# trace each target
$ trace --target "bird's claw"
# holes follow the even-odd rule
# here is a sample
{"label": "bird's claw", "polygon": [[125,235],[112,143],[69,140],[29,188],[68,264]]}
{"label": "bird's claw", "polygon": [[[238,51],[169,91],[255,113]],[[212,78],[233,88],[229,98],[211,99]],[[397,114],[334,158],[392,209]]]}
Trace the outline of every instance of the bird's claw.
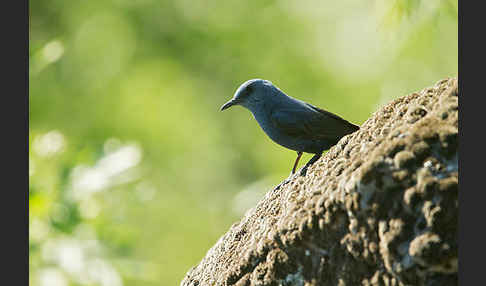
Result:
{"label": "bird's claw", "polygon": [[309,166],[307,165],[306,165],[300,169],[298,173],[300,176],[305,176],[307,172],[307,170]]}

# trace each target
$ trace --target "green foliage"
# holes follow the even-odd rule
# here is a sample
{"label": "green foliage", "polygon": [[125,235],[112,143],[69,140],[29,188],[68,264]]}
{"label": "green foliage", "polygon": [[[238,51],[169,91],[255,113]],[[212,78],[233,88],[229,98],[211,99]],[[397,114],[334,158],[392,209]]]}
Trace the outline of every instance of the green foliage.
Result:
{"label": "green foliage", "polygon": [[[439,79],[457,75],[457,1],[283,1],[187,1],[124,0],[70,1],[31,1],[30,68],[30,187],[29,191],[30,233],[30,285],[177,285],[188,269],[199,261],[225,230],[273,186],[289,175],[296,153],[272,143],[259,128],[248,111],[239,108],[220,114],[219,107],[231,97],[239,84],[250,78],[264,78],[270,80],[291,96],[307,101],[338,114],[359,125],[379,106],[394,98],[433,84]],[[308,153],[301,162],[310,159]]]}

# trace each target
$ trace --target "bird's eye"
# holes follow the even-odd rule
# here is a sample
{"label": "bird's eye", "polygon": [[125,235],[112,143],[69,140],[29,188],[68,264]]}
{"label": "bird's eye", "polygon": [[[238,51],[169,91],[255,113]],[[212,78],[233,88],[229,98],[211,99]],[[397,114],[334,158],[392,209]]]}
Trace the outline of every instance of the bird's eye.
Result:
{"label": "bird's eye", "polygon": [[247,87],[245,93],[246,96],[248,96],[253,92],[253,88],[251,85]]}
{"label": "bird's eye", "polygon": [[246,87],[244,91],[241,93],[241,97],[244,98],[245,98],[249,97],[253,90],[253,88],[249,86],[247,87]]}

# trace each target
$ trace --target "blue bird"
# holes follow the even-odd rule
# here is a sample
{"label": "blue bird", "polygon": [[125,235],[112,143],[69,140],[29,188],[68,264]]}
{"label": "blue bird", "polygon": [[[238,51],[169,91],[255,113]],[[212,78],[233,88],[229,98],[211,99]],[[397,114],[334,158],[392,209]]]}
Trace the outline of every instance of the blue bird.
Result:
{"label": "blue bird", "polygon": [[273,141],[282,146],[292,150],[297,151],[297,158],[293,166],[291,174],[295,173],[299,161],[303,152],[315,154],[302,170],[302,174],[305,174],[307,167],[319,159],[323,151],[328,149],[335,144],[343,137],[358,130],[359,126],[353,124],[334,114],[297,99],[291,97],[287,95],[269,81],[260,79],[251,79],[242,84],[236,91],[232,99],[230,100],[221,107],[221,111],[235,105],[243,106],[251,112],[263,130]]}

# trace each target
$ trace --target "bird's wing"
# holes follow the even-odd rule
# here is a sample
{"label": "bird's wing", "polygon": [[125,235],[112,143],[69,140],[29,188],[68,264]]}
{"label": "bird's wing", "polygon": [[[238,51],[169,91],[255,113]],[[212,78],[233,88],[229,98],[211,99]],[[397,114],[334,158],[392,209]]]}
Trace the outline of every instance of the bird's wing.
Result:
{"label": "bird's wing", "polygon": [[336,140],[359,129],[359,127],[349,122],[334,114],[318,108],[309,104],[305,103],[304,108],[286,109],[278,109],[271,113],[270,117],[273,125],[287,135],[304,139],[323,140]]}

